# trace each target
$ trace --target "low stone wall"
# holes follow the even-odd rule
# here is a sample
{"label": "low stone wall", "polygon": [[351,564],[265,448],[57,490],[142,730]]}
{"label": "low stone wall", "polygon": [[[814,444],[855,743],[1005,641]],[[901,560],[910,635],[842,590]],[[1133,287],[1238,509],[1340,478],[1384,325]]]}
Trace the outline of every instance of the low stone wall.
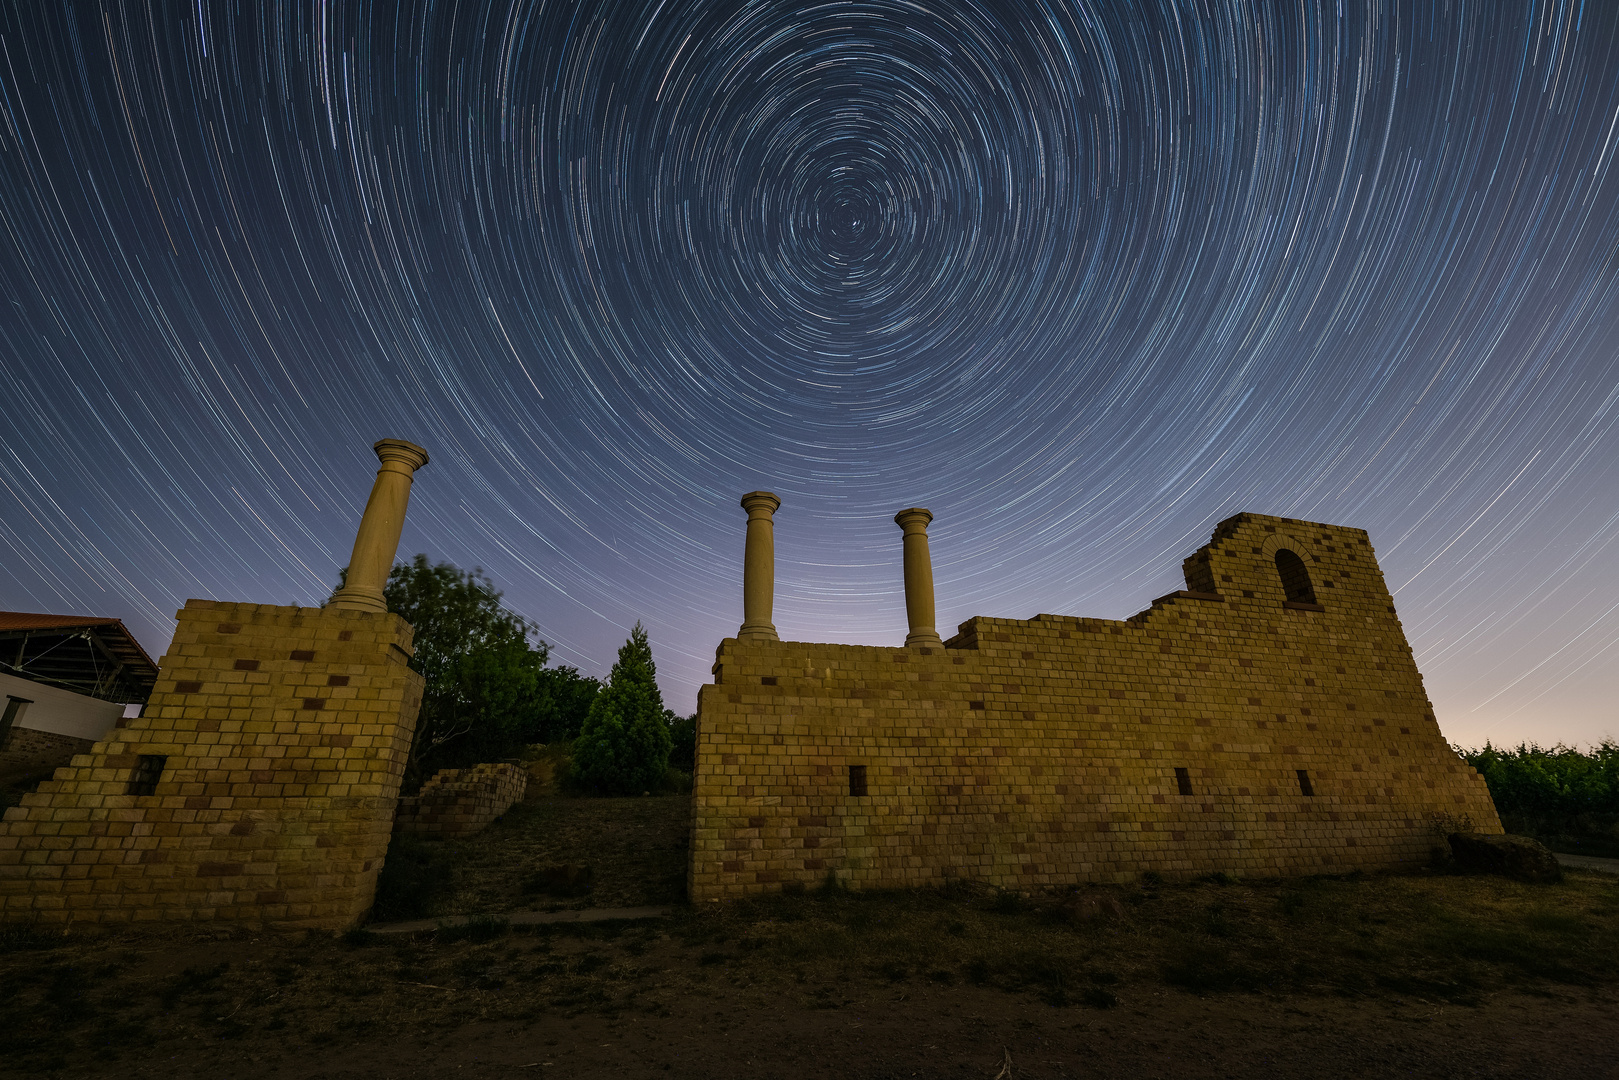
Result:
{"label": "low stone wall", "polygon": [[449,769],[438,772],[425,784],[417,795],[400,799],[394,830],[435,839],[462,837],[476,834],[524,797],[529,777],[520,764],[478,764],[468,769]]}

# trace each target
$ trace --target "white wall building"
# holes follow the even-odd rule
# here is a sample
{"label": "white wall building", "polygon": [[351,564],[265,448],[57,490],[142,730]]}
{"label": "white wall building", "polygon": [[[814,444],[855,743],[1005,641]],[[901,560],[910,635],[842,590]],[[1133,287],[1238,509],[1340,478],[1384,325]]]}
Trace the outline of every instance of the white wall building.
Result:
{"label": "white wall building", "polygon": [[112,731],[128,708],[146,701],[157,676],[157,667],[118,619],[0,612],[0,784],[34,783]]}

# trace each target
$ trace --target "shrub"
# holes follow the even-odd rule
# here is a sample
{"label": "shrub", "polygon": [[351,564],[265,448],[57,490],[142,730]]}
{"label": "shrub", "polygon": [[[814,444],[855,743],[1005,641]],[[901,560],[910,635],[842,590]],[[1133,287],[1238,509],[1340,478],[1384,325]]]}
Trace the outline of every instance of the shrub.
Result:
{"label": "shrub", "polygon": [[1559,744],[1548,748],[1524,743],[1516,749],[1498,749],[1488,743],[1479,751],[1456,747],[1458,753],[1484,777],[1507,831],[1537,836],[1555,850],[1570,849],[1596,855],[1619,856],[1619,743],[1607,739],[1587,753]]}
{"label": "shrub", "polygon": [[1607,739],[1588,754],[1561,744],[1548,748],[1523,743],[1515,750],[1499,750],[1487,742],[1481,750],[1457,749],[1463,758],[1482,774],[1501,813],[1561,814],[1570,817],[1584,813],[1619,814],[1619,744]]}

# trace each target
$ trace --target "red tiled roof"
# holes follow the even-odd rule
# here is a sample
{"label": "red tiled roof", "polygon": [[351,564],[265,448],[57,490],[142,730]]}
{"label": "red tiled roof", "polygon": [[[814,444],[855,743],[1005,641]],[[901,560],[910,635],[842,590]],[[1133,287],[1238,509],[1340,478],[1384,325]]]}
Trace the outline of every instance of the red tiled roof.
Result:
{"label": "red tiled roof", "polygon": [[[116,700],[146,699],[158,674],[158,666],[118,618],[13,612],[0,612],[0,638],[18,642],[17,655],[0,657],[0,670],[100,696],[115,691],[102,680],[107,665],[96,654],[114,658],[123,667],[115,673],[117,691],[129,695]],[[78,646],[69,645],[70,639],[84,635],[75,632],[87,632],[100,646],[86,642]],[[34,649],[33,655],[27,655],[30,644]]]}
{"label": "red tiled roof", "polygon": [[119,619],[103,617],[71,616],[0,611],[0,630],[64,629],[120,623]]}

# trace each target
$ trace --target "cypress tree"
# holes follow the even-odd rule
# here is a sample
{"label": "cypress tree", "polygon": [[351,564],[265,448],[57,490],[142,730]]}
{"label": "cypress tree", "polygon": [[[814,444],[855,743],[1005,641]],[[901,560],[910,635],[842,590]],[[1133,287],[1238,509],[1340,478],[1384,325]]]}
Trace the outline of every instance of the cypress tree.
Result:
{"label": "cypress tree", "polygon": [[599,794],[634,794],[661,785],[672,747],[647,634],[639,621],[620,650],[606,686],[595,696],[572,751],[572,777],[578,784]]}

